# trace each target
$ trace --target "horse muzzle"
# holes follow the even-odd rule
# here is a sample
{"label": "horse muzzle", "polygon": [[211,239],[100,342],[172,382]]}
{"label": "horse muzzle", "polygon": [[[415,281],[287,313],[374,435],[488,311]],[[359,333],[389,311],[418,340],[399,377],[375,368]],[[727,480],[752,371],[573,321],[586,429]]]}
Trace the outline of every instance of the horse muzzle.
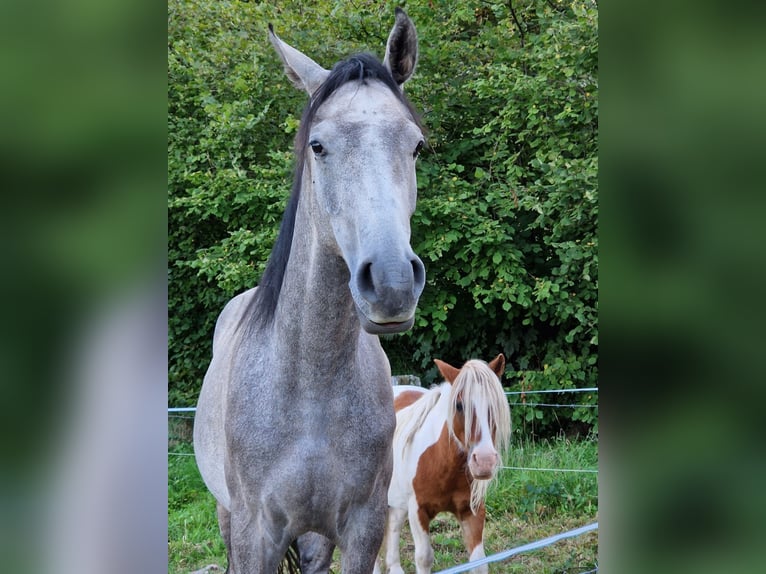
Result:
{"label": "horse muzzle", "polygon": [[361,264],[352,276],[350,287],[362,328],[369,333],[374,334],[400,333],[408,330],[413,326],[416,307],[425,283],[425,270],[422,262],[413,252],[406,258],[387,258],[376,260],[367,260]]}

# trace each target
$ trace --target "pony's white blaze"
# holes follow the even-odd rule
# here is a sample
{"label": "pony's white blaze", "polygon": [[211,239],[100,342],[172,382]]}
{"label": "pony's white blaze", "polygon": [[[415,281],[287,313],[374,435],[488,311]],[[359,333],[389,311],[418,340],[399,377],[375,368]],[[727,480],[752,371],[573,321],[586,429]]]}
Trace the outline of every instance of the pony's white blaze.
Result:
{"label": "pony's white blaze", "polygon": [[[488,487],[501,461],[500,453],[507,447],[510,434],[510,410],[499,379],[504,370],[505,358],[500,354],[490,364],[476,360],[468,361],[460,370],[437,360],[437,366],[448,381],[428,391],[416,387],[402,386],[394,388],[397,423],[394,439],[394,470],[388,493],[389,510],[386,533],[385,554],[389,574],[401,573],[399,558],[399,538],[404,518],[408,518],[415,545],[415,561],[418,574],[428,574],[434,560],[428,532],[429,523],[439,512],[448,511],[456,515],[461,525],[464,540],[471,559],[484,556],[483,531],[485,514],[484,501]],[[476,570],[481,574],[488,570],[484,567]]]}
{"label": "pony's white blaze", "polygon": [[492,439],[492,433],[487,419],[482,419],[480,423],[481,440],[470,450],[470,454],[468,460],[468,467],[472,475],[475,479],[484,480],[491,479],[494,475],[499,464],[500,458]]}

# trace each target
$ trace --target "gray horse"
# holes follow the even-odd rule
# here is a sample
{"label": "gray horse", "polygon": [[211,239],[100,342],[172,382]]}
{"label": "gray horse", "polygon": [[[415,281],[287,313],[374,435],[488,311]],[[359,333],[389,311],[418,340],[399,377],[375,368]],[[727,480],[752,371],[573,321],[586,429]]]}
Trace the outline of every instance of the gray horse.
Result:
{"label": "gray horse", "polygon": [[327,70],[277,37],[270,25],[269,35],[291,81],[311,96],[296,138],[296,170],[293,188],[273,251],[259,286],[235,297],[226,305],[216,323],[212,359],[201,389],[194,432],[195,451],[201,475],[218,502],[218,518],[229,556],[229,571],[237,574],[274,573],[292,541],[308,532],[340,548],[343,573],[371,573],[382,540],[392,466],[392,439],[395,423],[389,364],[376,335],[402,332],[412,327],[416,306],[425,282],[425,268],[410,246],[410,219],[416,204],[415,162],[424,140],[420,123],[401,88],[415,70],[418,38],[412,22],[399,8],[382,63],[368,54],[355,55]]}

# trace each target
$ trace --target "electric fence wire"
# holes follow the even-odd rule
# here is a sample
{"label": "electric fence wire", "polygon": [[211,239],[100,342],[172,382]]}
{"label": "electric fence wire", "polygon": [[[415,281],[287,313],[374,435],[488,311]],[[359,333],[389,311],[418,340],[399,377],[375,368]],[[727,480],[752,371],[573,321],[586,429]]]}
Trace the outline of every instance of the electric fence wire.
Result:
{"label": "electric fence wire", "polygon": [[484,558],[469,562],[437,572],[436,574],[458,574],[478,567],[489,563],[503,561],[516,555],[521,553],[539,549],[550,545],[561,540],[578,536],[598,528],[598,523],[597,522],[572,530],[514,548],[491,555]]}

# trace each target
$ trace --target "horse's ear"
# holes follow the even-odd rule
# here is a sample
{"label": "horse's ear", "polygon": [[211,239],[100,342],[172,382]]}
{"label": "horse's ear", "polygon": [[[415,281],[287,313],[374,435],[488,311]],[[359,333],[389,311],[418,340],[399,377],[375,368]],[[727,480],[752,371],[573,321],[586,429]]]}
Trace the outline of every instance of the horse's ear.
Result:
{"label": "horse's ear", "polygon": [[418,42],[415,26],[402,8],[396,7],[396,21],[390,33],[387,43],[384,64],[392,74],[395,81],[401,86],[411,77],[415,69],[418,57]]}
{"label": "horse's ear", "polygon": [[305,90],[311,95],[317,90],[326,79],[330,72],[322,67],[310,58],[281,40],[274,32],[273,26],[269,23],[269,38],[276,51],[283,63],[286,74],[293,84],[299,89]]}
{"label": "horse's ear", "polygon": [[501,378],[504,372],[505,368],[505,356],[501,353],[487,365],[494,371],[499,379]]}
{"label": "horse's ear", "polygon": [[452,366],[445,362],[438,359],[434,359],[435,365],[436,363],[438,369],[447,382],[452,383],[456,379],[458,375],[460,370]]}

